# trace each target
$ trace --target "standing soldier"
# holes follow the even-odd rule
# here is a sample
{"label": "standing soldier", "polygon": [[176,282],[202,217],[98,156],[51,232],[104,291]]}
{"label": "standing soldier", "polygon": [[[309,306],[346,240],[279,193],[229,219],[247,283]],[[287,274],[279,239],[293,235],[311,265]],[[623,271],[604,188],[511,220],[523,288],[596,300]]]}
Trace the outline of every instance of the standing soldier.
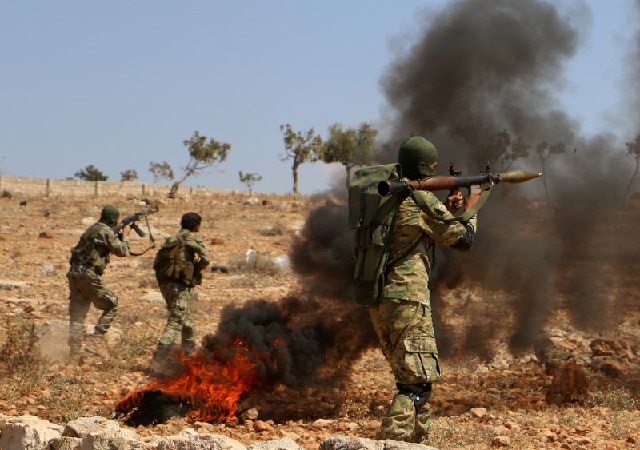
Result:
{"label": "standing soldier", "polygon": [[[451,194],[443,205],[433,193],[426,191],[414,191],[400,205],[395,217],[389,257],[390,264],[387,268],[386,282],[379,302],[370,307],[370,316],[383,352],[393,371],[397,387],[397,391],[382,422],[380,438],[419,443],[425,442],[428,436],[430,411],[429,402],[433,383],[440,381],[440,369],[433,325],[428,284],[430,265],[426,250],[434,243],[460,250],[468,250],[474,241],[477,219],[475,215],[466,222],[455,221],[452,212],[463,206],[468,209],[476,203],[478,198],[477,191],[464,199],[459,191]],[[405,180],[415,180],[434,176],[439,154],[432,143],[422,137],[414,136],[404,141],[399,148],[398,160]]]}
{"label": "standing soldier", "polygon": [[199,233],[202,217],[194,212],[188,212],[181,217],[181,230],[176,234],[168,238],[156,255],[154,262],[154,269],[159,287],[165,300],[169,315],[166,325],[157,345],[157,349],[154,358],[158,363],[166,355],[174,342],[177,335],[181,335],[182,350],[186,353],[190,353],[195,347],[194,334],[194,322],[190,307],[191,294],[194,287],[202,282],[202,270],[210,264],[211,260],[210,256]]}
{"label": "standing soldier", "polygon": [[122,258],[130,255],[130,250],[127,238],[130,232],[130,225],[125,226],[117,236],[111,228],[118,224],[119,213],[118,209],[111,205],[107,205],[102,209],[99,221],[89,227],[80,238],[79,242],[71,251],[70,268],[67,274],[70,294],[69,298],[70,332],[68,341],[71,355],[77,354],[81,348],[84,337],[84,323],[89,309],[92,304],[103,312],[94,328],[94,336],[103,336],[109,329],[118,312],[118,299],[115,293],[101,278],[106,267],[110,263],[110,253]]}

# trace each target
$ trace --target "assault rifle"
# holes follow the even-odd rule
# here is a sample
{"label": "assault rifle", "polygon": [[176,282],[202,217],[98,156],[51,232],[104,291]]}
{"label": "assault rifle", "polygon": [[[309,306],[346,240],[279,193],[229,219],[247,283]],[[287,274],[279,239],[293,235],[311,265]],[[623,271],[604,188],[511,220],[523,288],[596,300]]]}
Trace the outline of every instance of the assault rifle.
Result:
{"label": "assault rifle", "polygon": [[145,237],[146,233],[137,225],[137,221],[138,222],[150,215],[157,212],[158,208],[157,207],[141,212],[137,212],[131,215],[126,217],[119,223],[112,228],[113,232],[116,234],[120,233],[125,226],[130,225],[132,230],[136,232],[140,237]]}
{"label": "assault rifle", "polygon": [[141,252],[129,252],[133,256],[139,256],[151,249],[155,247],[155,240],[152,234],[148,220],[148,216],[159,211],[157,206],[145,211],[138,212],[126,217],[119,223],[112,228],[115,234],[122,239],[122,231],[125,226],[130,225],[131,229],[136,232],[137,236],[144,237],[147,235],[142,229],[140,229],[137,223],[138,222],[144,219],[149,235],[149,240],[150,242],[149,247]]}
{"label": "assault rifle", "polygon": [[418,180],[404,181],[398,181],[392,180],[379,182],[377,189],[379,194],[383,197],[392,194],[400,193],[411,190],[423,190],[430,191],[449,190],[480,185],[489,186],[501,183],[522,183],[542,176],[542,173],[526,172],[522,170],[512,170],[501,173],[492,173],[488,171],[479,175],[471,176],[463,176],[458,172],[450,169],[450,173],[455,173],[455,175],[443,176],[435,176]]}

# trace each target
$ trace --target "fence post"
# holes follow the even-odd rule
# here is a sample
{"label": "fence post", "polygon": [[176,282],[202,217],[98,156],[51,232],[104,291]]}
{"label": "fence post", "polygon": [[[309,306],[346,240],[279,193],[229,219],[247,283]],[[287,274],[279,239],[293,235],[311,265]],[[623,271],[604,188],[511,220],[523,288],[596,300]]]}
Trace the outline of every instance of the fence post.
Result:
{"label": "fence post", "polygon": [[45,196],[48,197],[49,197],[51,192],[50,179],[47,178],[46,181],[46,189]]}
{"label": "fence post", "polygon": [[94,182],[94,196],[97,197],[99,196],[99,182],[100,181],[96,180]]}

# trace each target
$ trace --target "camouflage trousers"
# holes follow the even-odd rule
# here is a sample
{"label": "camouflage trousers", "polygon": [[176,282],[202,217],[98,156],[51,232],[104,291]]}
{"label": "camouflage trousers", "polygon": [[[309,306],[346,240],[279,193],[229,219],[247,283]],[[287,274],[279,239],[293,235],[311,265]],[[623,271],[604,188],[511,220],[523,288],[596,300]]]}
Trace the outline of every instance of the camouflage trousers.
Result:
{"label": "camouflage trousers", "polygon": [[432,383],[440,381],[440,371],[432,318],[429,305],[407,300],[383,299],[380,303],[369,308],[372,323],[379,340],[383,354],[392,368],[398,389],[398,393],[394,397],[382,423],[380,438],[413,442],[420,442],[426,439],[428,434],[430,409],[428,402]]}
{"label": "camouflage trousers", "polygon": [[174,342],[177,335],[181,335],[181,343],[184,350],[188,352],[195,348],[194,334],[195,335],[193,316],[190,309],[191,289],[180,283],[170,282],[159,282],[159,286],[169,312],[169,316],[158,343],[158,350],[169,348]]}
{"label": "camouflage trousers", "polygon": [[93,272],[81,270],[83,271],[71,271],[67,273],[69,288],[69,311],[70,321],[69,346],[72,354],[80,349],[84,335],[84,323],[91,304],[103,312],[94,328],[94,334],[104,334],[108,331],[118,312],[118,299],[114,291],[103,282],[102,278]]}

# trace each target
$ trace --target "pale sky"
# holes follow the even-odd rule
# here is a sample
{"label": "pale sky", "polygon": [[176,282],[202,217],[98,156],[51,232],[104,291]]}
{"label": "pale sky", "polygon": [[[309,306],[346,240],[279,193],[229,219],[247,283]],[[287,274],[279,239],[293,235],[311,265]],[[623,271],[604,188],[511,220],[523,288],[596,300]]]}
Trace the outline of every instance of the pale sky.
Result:
{"label": "pale sky", "polygon": [[[142,182],[154,181],[148,170],[150,161],[167,161],[178,174],[189,158],[182,142],[195,132],[233,145],[228,158],[218,169],[190,179],[185,185],[245,190],[237,172],[259,173],[263,180],[253,187],[256,192],[288,193],[292,190],[291,162],[279,160],[285,150],[279,125],[290,122],[294,129],[305,131],[312,127],[325,137],[328,125],[337,122],[354,127],[366,121],[381,129],[386,105],[379,83],[381,75],[426,23],[424,16],[446,5],[446,0],[315,0],[209,0],[191,1],[157,0],[67,1],[36,0],[24,1],[0,0],[0,172],[8,175],[63,179],[92,164],[116,182],[124,170],[136,169]],[[617,121],[624,53],[636,29],[632,0],[587,0],[593,15],[577,57],[566,65],[566,90],[557,94],[569,113],[582,123],[585,132],[596,134]],[[319,163],[302,165],[299,188],[304,195],[324,191],[343,170],[342,166]],[[563,0],[554,2],[569,10],[578,1]]]}

